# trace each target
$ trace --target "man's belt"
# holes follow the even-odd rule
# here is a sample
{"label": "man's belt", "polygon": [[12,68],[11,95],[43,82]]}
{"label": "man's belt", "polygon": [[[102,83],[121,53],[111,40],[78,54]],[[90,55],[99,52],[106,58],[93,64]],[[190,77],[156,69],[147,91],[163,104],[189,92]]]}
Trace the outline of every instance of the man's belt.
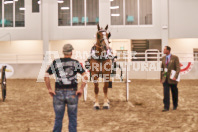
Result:
{"label": "man's belt", "polygon": [[77,89],[75,88],[55,88],[55,90],[59,90],[70,91],[77,91]]}

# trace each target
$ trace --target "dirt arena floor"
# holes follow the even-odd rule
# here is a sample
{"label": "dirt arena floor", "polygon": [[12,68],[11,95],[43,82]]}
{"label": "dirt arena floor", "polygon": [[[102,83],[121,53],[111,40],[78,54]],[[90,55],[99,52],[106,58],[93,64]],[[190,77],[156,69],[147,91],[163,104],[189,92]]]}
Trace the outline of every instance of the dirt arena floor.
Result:
{"label": "dirt arena floor", "polygon": [[[172,104],[169,112],[161,112],[163,105],[162,101],[163,97],[163,93],[162,86],[158,80],[133,80],[130,84],[130,99],[127,103],[126,100],[125,93],[126,95],[125,84],[120,82],[113,84],[113,89],[109,89],[110,109],[108,110],[93,110],[93,101],[94,99],[93,84],[89,82],[88,94],[88,98],[86,102],[84,102],[82,97],[79,102],[78,117],[78,131],[81,132],[171,132],[169,131],[178,132],[198,132],[198,80],[185,80],[179,83],[179,105],[178,110],[174,111],[172,109]],[[52,103],[52,98],[49,96],[44,83],[36,83],[36,80],[29,80],[7,80],[7,97],[6,102],[0,101],[0,132],[48,132],[52,131],[54,123],[54,113]],[[68,118],[65,114],[63,126],[63,132],[68,131],[67,124],[68,126]],[[99,95],[101,106],[103,102],[102,82],[100,85],[100,93]],[[54,86],[53,81],[52,84]]]}

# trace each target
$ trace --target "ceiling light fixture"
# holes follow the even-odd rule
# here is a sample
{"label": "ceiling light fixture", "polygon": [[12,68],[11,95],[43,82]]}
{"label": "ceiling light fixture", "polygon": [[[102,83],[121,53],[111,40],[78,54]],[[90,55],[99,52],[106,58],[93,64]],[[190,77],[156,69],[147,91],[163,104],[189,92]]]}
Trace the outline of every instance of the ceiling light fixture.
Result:
{"label": "ceiling light fixture", "polygon": [[120,14],[111,14],[111,16],[120,16]]}
{"label": "ceiling light fixture", "polygon": [[20,7],[19,10],[25,10],[25,8],[24,7]]}
{"label": "ceiling light fixture", "polygon": [[12,4],[14,2],[12,1],[5,1],[4,4]]}
{"label": "ceiling light fixture", "polygon": [[67,7],[61,7],[61,10],[69,10],[71,8]]}
{"label": "ceiling light fixture", "polygon": [[110,7],[110,9],[118,9],[120,7],[118,6],[114,6]]}
{"label": "ceiling light fixture", "polygon": [[56,1],[61,4],[61,3],[65,3],[63,2],[65,1],[61,0]]}
{"label": "ceiling light fixture", "polygon": [[36,3],[41,4],[41,1],[40,0]]}

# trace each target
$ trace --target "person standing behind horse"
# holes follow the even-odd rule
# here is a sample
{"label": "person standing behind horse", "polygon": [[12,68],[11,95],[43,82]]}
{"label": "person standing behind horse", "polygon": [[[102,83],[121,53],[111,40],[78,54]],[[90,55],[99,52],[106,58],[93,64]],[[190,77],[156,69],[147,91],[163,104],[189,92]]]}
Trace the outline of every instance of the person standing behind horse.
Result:
{"label": "person standing behind horse", "polygon": [[[164,49],[164,54],[166,54],[167,55],[162,58],[162,67],[161,67],[163,70],[160,75],[161,76],[160,81],[163,85],[164,89],[164,101],[163,99],[164,105],[164,110],[163,108],[162,112],[165,112],[169,110],[170,102],[170,88],[171,88],[173,103],[173,110],[176,110],[178,105],[178,90],[177,86],[178,82],[175,80],[178,78],[180,71],[180,65],[179,58],[176,56],[170,53],[171,52],[171,48],[168,46],[167,45]],[[173,70],[176,72],[173,78],[171,79],[170,77]]]}
{"label": "person standing behind horse", "polygon": [[[55,122],[53,132],[61,132],[62,128],[62,122],[64,115],[65,111],[65,107],[67,104],[67,108],[69,120],[69,132],[77,132],[77,117],[78,99],[82,94],[88,78],[85,71],[82,67],[80,63],[78,61],[71,58],[72,54],[73,46],[70,44],[65,44],[63,48],[64,58],[57,59],[53,61],[53,62],[46,72],[45,77],[45,82],[50,95],[53,97],[53,103],[55,114]],[[49,75],[54,74],[55,74],[56,78],[55,87],[55,92],[51,89]],[[80,73],[83,77],[81,87],[78,91],[77,89],[78,85],[77,80],[77,73]]]}

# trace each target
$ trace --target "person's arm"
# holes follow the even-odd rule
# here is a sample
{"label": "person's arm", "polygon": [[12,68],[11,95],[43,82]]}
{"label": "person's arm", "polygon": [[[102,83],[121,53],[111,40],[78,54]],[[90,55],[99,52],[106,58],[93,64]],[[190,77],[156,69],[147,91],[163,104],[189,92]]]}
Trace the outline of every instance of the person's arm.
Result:
{"label": "person's arm", "polygon": [[176,80],[178,78],[180,71],[180,65],[179,58],[177,56],[175,61],[176,67],[176,73],[173,79],[174,80]]}
{"label": "person's arm", "polygon": [[87,82],[88,79],[87,74],[88,73],[84,72],[80,75],[82,75],[82,83],[80,88],[77,92],[76,90],[76,96],[77,94],[80,98],[82,94],[85,86],[86,86]]}
{"label": "person's arm", "polygon": [[[163,63],[162,62],[161,66],[160,79],[160,83],[162,83],[162,76],[164,69]],[[162,60],[163,62],[163,59]]]}
{"label": "person's arm", "polygon": [[51,97],[52,97],[56,94],[55,93],[52,89],[50,84],[50,80],[49,75],[50,77],[49,73],[45,73],[45,77],[44,78],[46,86]]}

